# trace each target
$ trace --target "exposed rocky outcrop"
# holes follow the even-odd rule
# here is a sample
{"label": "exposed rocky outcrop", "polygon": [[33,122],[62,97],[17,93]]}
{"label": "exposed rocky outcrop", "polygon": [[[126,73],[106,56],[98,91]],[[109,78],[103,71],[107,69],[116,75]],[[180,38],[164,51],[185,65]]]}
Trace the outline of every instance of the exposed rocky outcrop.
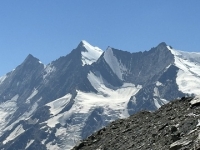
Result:
{"label": "exposed rocky outcrop", "polygon": [[73,150],[123,150],[127,149],[142,150],[179,150],[187,150],[191,149],[195,150],[200,149],[200,107],[198,104],[200,101],[200,97],[194,97],[196,98],[189,97],[183,98],[171,102],[163,106],[155,112],[143,111],[135,114],[126,119],[122,119],[115,121],[111,123],[106,127],[96,132],[80,143],[80,144],[73,148]]}

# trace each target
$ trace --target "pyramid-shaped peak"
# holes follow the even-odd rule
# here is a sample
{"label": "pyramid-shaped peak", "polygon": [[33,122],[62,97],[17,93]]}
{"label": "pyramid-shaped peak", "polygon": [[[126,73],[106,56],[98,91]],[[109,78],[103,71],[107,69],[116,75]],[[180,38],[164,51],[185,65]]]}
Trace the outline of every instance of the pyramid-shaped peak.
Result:
{"label": "pyramid-shaped peak", "polygon": [[31,54],[29,54],[26,58],[25,60],[39,60],[39,59],[35,57]]}
{"label": "pyramid-shaped peak", "polygon": [[78,46],[79,47],[84,47],[86,45],[93,46],[87,42],[88,41],[82,40],[81,41]]}
{"label": "pyramid-shaped peak", "polygon": [[84,47],[86,51],[93,50],[103,51],[99,48],[99,47],[91,45],[90,43],[85,40],[83,40],[79,43],[78,47]]}
{"label": "pyramid-shaped peak", "polygon": [[86,41],[84,40],[82,40],[79,44],[77,48],[75,48],[80,50],[78,51],[85,52],[94,52],[103,53],[103,50],[96,46],[93,46]]}
{"label": "pyramid-shaped peak", "polygon": [[37,62],[41,63],[41,61],[37,58],[35,57],[31,54],[29,54],[26,58],[23,63],[32,63]]}
{"label": "pyramid-shaped peak", "polygon": [[85,40],[83,40],[80,42],[84,45],[92,45],[90,44]]}
{"label": "pyramid-shaped peak", "polygon": [[168,45],[164,42],[162,42],[156,47],[162,47],[160,46],[164,47],[162,46],[166,47]]}
{"label": "pyramid-shaped peak", "polygon": [[86,41],[84,40],[82,40],[78,46],[77,48],[80,49],[82,58],[82,64],[83,66],[87,64],[87,65],[91,65],[93,62],[97,61],[97,60],[101,55],[103,53],[103,49],[102,51],[99,47],[93,46]]}

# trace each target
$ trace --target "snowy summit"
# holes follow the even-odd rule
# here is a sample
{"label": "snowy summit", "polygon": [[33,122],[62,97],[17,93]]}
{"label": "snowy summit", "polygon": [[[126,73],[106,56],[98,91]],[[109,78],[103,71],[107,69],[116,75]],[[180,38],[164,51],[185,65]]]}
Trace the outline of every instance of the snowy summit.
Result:
{"label": "snowy summit", "polygon": [[82,57],[82,66],[86,65],[90,65],[95,62],[96,62],[99,57],[100,57],[103,52],[103,50],[99,49],[101,48],[95,47],[93,46],[88,43],[87,41],[83,40],[82,41],[83,47],[87,50],[82,52],[81,51]]}

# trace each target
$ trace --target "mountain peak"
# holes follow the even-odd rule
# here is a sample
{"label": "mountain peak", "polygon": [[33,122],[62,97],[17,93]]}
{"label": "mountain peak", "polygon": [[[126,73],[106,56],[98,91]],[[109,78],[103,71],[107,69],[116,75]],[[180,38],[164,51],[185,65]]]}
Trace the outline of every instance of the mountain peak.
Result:
{"label": "mountain peak", "polygon": [[37,58],[35,57],[31,54],[29,54],[26,58],[23,63],[31,63],[36,62],[41,63],[41,61]]}
{"label": "mountain peak", "polygon": [[28,54],[28,55],[25,60],[39,60],[39,59],[35,57],[31,54]]}
{"label": "mountain peak", "polygon": [[28,54],[27,58],[33,58],[35,57],[31,54]]}
{"label": "mountain peak", "polygon": [[164,42],[162,42],[156,47],[166,47],[168,45]]}
{"label": "mountain peak", "polygon": [[78,46],[77,48],[80,49],[82,57],[82,66],[86,65],[90,65],[94,62],[96,62],[99,57],[100,57],[103,52],[104,51],[99,48],[100,47],[93,46],[86,41],[84,40],[82,40]]}
{"label": "mountain peak", "polygon": [[90,45],[86,40],[82,40],[80,43],[82,43],[82,45]]}
{"label": "mountain peak", "polygon": [[86,41],[84,40],[80,40],[82,41],[79,43],[77,48],[81,48],[81,51],[85,51],[85,47],[86,45],[91,46],[93,46]]}

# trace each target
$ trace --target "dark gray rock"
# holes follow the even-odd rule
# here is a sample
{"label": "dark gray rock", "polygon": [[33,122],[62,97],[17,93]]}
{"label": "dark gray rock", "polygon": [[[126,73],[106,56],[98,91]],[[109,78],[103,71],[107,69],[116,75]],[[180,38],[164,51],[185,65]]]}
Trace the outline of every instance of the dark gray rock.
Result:
{"label": "dark gray rock", "polygon": [[90,150],[97,149],[104,150],[102,149],[116,150],[114,149],[122,150],[126,149],[139,150],[162,150],[168,149],[173,150],[200,149],[200,139],[199,137],[200,133],[200,129],[198,124],[200,119],[200,107],[198,106],[191,110],[190,105],[191,98],[182,98],[182,99],[174,101],[162,106],[160,109],[154,112],[143,111],[135,114],[126,119],[122,120],[117,120],[111,123],[104,128],[96,132],[84,140],[78,145],[73,148],[73,150]]}

